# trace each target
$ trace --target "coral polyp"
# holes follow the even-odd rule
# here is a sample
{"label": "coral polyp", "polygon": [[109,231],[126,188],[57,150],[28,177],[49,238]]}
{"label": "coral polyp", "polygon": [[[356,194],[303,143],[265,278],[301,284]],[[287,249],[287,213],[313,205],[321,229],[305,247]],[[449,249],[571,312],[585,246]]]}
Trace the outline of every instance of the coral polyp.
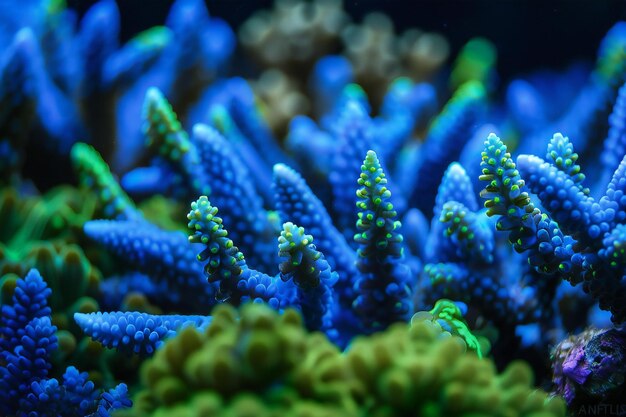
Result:
{"label": "coral polyp", "polygon": [[607,26],[596,57],[557,71],[541,66],[522,73],[504,71],[508,38],[494,39],[479,30],[459,43],[455,30],[443,25],[443,34],[405,27],[400,15],[375,12],[363,16],[339,0],[277,0],[271,10],[256,10],[246,22],[211,15],[203,0],[174,0],[162,26],[132,28],[140,19],[125,2],[102,0],[75,9],[58,0],[31,0],[13,7],[0,3],[0,393],[1,416],[482,416],[561,416],[623,410],[626,393],[626,118],[626,22]]}

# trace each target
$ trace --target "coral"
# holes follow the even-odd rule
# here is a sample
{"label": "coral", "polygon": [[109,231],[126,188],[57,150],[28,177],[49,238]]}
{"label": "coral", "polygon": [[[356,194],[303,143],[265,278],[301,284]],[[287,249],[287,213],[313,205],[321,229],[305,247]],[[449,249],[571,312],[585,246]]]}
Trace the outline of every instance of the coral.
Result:
{"label": "coral", "polygon": [[338,43],[340,31],[349,19],[348,15],[344,12],[340,1],[332,0],[319,0],[310,4],[296,1],[282,0],[276,3],[275,9],[271,11],[260,11],[254,15],[242,25],[239,31],[239,38],[243,46],[249,50],[263,65],[282,68],[293,66],[300,68],[312,63],[318,58],[333,50],[333,45]]}
{"label": "coral", "polygon": [[[214,129],[200,124],[194,126],[191,138],[182,128],[166,99],[155,89],[151,89],[147,92],[144,107],[145,133],[149,147],[154,148],[161,158],[160,162],[150,168],[156,175],[155,182],[161,187],[160,192],[184,201],[194,200],[201,195],[210,195],[212,200],[222,208],[233,235],[245,251],[251,254],[251,262],[256,266],[262,268],[275,264],[275,255],[270,251],[273,234],[261,201],[254,191],[256,187],[242,161],[231,148],[231,144]],[[253,125],[249,128],[258,132],[258,123],[248,110],[241,109],[243,123],[237,126]],[[136,174],[136,182],[132,177],[125,182],[136,191],[144,191],[132,186],[137,183],[145,187],[146,168]],[[257,146],[266,147],[274,138],[258,138]],[[235,109],[242,100],[233,100]],[[260,241],[266,241],[267,245],[259,245]]]}
{"label": "coral", "polygon": [[402,262],[404,257],[403,238],[399,231],[401,226],[393,205],[390,201],[391,193],[387,186],[385,175],[375,152],[369,150],[361,169],[361,173],[358,183],[361,187],[357,191],[358,200],[357,205],[358,209],[357,232],[354,239],[359,246],[357,252],[357,267],[363,276],[354,282],[354,290],[358,295],[354,302],[356,313],[362,316],[362,321],[375,330],[386,327],[393,322],[406,320],[413,310],[411,277],[409,268]]}
{"label": "coral", "polygon": [[37,270],[33,269],[24,278],[17,281],[11,305],[3,305],[0,317],[0,341],[2,349],[0,363],[1,411],[7,415],[31,415],[108,416],[110,411],[132,405],[127,396],[126,384],[121,384],[106,393],[95,391],[93,382],[87,380],[87,373],[79,373],[75,367],[68,367],[64,374],[62,384],[56,378],[47,378],[51,367],[51,356],[58,345],[55,326],[51,324],[50,316],[51,310],[47,303],[47,299],[52,293]]}
{"label": "coral", "polygon": [[592,156],[598,152],[609,126],[609,117],[619,89],[626,80],[626,68],[624,64],[624,45],[626,41],[626,24],[618,21],[607,33],[600,44],[594,68],[584,83],[573,96],[566,101],[567,106],[564,112],[558,117],[546,124],[536,125],[535,129],[526,135],[520,144],[518,151],[522,153],[534,154],[542,152],[545,139],[557,132],[561,132],[570,137],[577,151],[584,156]]}
{"label": "coral", "polygon": [[412,187],[404,192],[408,195],[411,206],[416,207],[425,213],[432,209],[437,182],[449,164],[455,161],[461,154],[462,148],[458,145],[466,142],[466,138],[472,134],[472,128],[478,118],[485,96],[485,91],[483,85],[476,81],[471,81],[459,87],[438,116],[432,123],[423,144],[420,149],[419,157],[412,167],[412,171],[408,173],[413,180]]}
{"label": "coral", "polygon": [[301,176],[297,172],[283,164],[277,164],[274,168],[274,176],[273,187],[276,197],[276,206],[281,219],[288,220],[302,227],[314,237],[317,249],[322,253],[333,271],[337,272],[338,278],[333,287],[333,298],[335,303],[334,322],[335,327],[341,329],[339,333],[348,339],[358,326],[358,322],[352,310],[352,304],[355,296],[353,286],[354,278],[360,274],[356,266],[356,253],[352,250],[344,237],[335,227],[330,216],[322,203],[315,195]]}
{"label": "coral", "polygon": [[209,281],[219,283],[219,290],[216,296],[218,300],[228,300],[236,304],[250,300],[267,302],[275,308],[283,307],[292,304],[291,295],[293,287],[286,284],[280,279],[249,268],[244,256],[228,237],[228,233],[224,228],[221,218],[217,216],[218,209],[212,206],[206,196],[203,196],[191,204],[191,210],[187,216],[189,221],[188,226],[192,233],[189,238],[190,243],[201,243],[205,248],[197,256],[198,261],[205,262],[204,271]]}
{"label": "coral", "polygon": [[204,316],[177,316],[151,315],[144,313],[131,312],[127,313],[97,313],[89,314],[76,313],[74,318],[77,323],[86,334],[106,347],[122,350],[131,349],[133,353],[150,355],[163,344],[164,339],[171,336],[184,327],[191,325],[202,327],[208,319]]}
{"label": "coral", "polygon": [[478,412],[487,415],[530,415],[534,412],[549,415],[565,415],[561,400],[548,398],[544,392],[531,390],[531,373],[523,363],[514,363],[500,375],[488,359],[478,359],[455,330],[448,331],[446,307],[415,316],[410,324],[396,324],[384,332],[357,339],[348,352],[342,355],[322,334],[306,332],[299,314],[291,309],[279,314],[263,305],[249,304],[237,311],[224,304],[213,310],[213,320],[206,330],[186,329],[168,341],[142,368],[142,388],[135,396],[134,415],[169,415],[192,416],[203,410],[214,415],[246,415],[253,412],[259,415],[394,415],[420,413],[431,415],[467,415]]}
{"label": "coral", "polygon": [[[381,13],[369,13],[360,24],[352,23],[340,1],[322,0],[310,3],[299,1],[277,1],[273,10],[262,10],[252,15],[239,29],[239,38],[242,44],[257,62],[265,69],[253,84],[255,92],[264,106],[266,118],[277,133],[283,133],[292,118],[304,114],[321,116],[332,108],[333,98],[348,83],[354,81],[363,86],[376,105],[381,104],[387,87],[398,77],[410,77],[415,81],[430,80],[449,56],[449,46],[445,38],[439,34],[410,29],[401,34],[396,34],[389,19]],[[325,54],[341,52],[340,56],[330,56]],[[306,91],[311,93],[312,99],[307,98]]]}
{"label": "coral", "polygon": [[206,284],[202,272],[202,268],[195,260],[196,256],[192,248],[188,246],[186,237],[182,232],[162,230],[147,223],[138,228],[134,222],[128,221],[118,221],[96,220],[85,223],[85,234],[125,260],[125,262],[132,265],[134,270],[149,275],[157,290],[153,297],[155,300],[183,311],[201,311],[211,306],[215,301],[215,288]]}
{"label": "coral", "polygon": [[411,77],[416,81],[428,80],[447,59],[449,52],[449,47],[445,38],[440,34],[421,31],[417,29],[410,29],[399,35],[395,33],[394,24],[388,17],[381,13],[374,12],[366,15],[361,24],[353,24],[347,27],[342,33],[342,39],[345,49],[344,53],[353,65],[355,76],[355,81],[362,85],[375,102],[380,102],[387,85],[399,77]]}
{"label": "coral", "polygon": [[3,185],[12,182],[19,171],[23,156],[23,147],[34,119],[37,100],[37,79],[36,66],[30,61],[37,58],[39,52],[31,31],[26,28],[16,34],[12,44],[3,54],[0,64],[0,102],[4,108],[0,122],[0,180]]}
{"label": "coral", "polygon": [[143,130],[148,148],[154,149],[159,156],[166,159],[167,163],[173,165],[172,169],[182,177],[177,180],[177,185],[187,189],[181,197],[187,200],[193,199],[196,195],[203,195],[211,193],[206,174],[201,167],[201,162],[197,147],[192,145],[188,136],[177,119],[170,105],[158,89],[152,88],[147,91],[143,112],[144,126]]}
{"label": "coral", "polygon": [[[175,0],[163,25],[130,34],[115,0],[101,0],[85,10],[70,10],[62,0],[32,0],[13,8],[0,2],[0,254],[0,377],[3,415],[102,415],[129,405],[124,380],[137,395],[137,407],[125,415],[519,415],[563,415],[562,403],[532,389],[531,371],[516,359],[526,359],[545,388],[549,360],[553,361],[556,392],[564,397],[573,415],[580,404],[610,402],[622,392],[624,297],[626,221],[623,135],[625,23],[618,23],[605,35],[594,63],[573,64],[564,70],[530,71],[520,78],[498,73],[496,44],[485,38],[471,38],[448,65],[449,46],[441,35],[410,29],[397,34],[396,22],[378,12],[351,19],[337,0],[278,0],[272,10],[257,12],[237,30],[242,48],[235,48],[235,33],[225,21],[210,15],[203,0]],[[549,347],[592,324],[605,328],[563,341],[550,359]],[[138,365],[146,363],[138,383]]]}
{"label": "coral", "polygon": [[284,259],[280,266],[280,276],[283,281],[288,281],[292,279],[298,288],[299,303],[306,326],[310,330],[321,330],[329,333],[332,323],[333,296],[332,287],[338,278],[337,273],[332,271],[329,264],[321,252],[317,251],[311,235],[306,235],[303,227],[299,227],[287,221],[283,226],[283,230],[278,240],[279,256]]}
{"label": "coral", "polygon": [[[543,341],[525,337],[524,326],[539,326],[547,331],[540,338],[548,338],[547,329],[552,329],[556,312],[553,304],[557,281],[551,286],[539,278],[535,272],[529,268],[524,259],[505,246],[493,231],[493,224],[478,205],[470,178],[463,167],[457,163],[453,163],[446,170],[437,194],[432,222],[424,244],[423,257],[425,263],[421,273],[421,283],[417,292],[422,303],[431,304],[442,298],[448,298],[465,304],[474,323],[482,323],[481,330],[492,327],[498,331],[498,338],[490,337],[491,342],[494,346],[494,354],[498,354],[500,349],[512,350],[532,346],[542,350]],[[517,340],[517,336],[521,336],[523,340]]]}
{"label": "coral", "polygon": [[[84,334],[75,324],[72,318],[75,312],[93,312],[99,310],[101,274],[97,255],[102,252],[85,244],[82,234],[82,223],[95,213],[96,199],[94,195],[69,187],[58,187],[41,196],[24,194],[10,188],[3,190],[0,197],[0,214],[4,227],[0,235],[0,254],[0,305],[10,304],[19,278],[33,268],[42,272],[48,287],[53,291],[49,300],[51,322],[58,330],[59,348],[50,359],[56,369],[64,368],[67,360],[94,374],[108,374],[101,360],[101,356],[88,351]],[[113,383],[112,379],[108,379],[106,383]]]}
{"label": "coral", "polygon": [[581,410],[585,407],[600,405],[610,406],[612,404],[619,407],[623,398],[626,387],[624,379],[624,355],[626,351],[626,336],[623,331],[616,329],[607,330],[587,329],[583,333],[571,336],[560,343],[553,349],[553,381],[555,385],[555,391],[564,398],[571,410]]}
{"label": "coral", "polygon": [[[488,215],[498,215],[497,229],[509,232],[509,240],[518,252],[529,251],[529,263],[540,273],[546,276],[545,280],[555,280],[561,277],[575,284],[583,282],[583,288],[600,302],[600,308],[611,311],[613,322],[622,322],[626,317],[621,301],[624,293],[621,264],[615,251],[619,246],[624,215],[621,202],[624,167],[621,163],[606,188],[605,193],[597,202],[580,183],[584,179],[575,163],[577,158],[567,138],[555,133],[548,149],[548,157],[553,159],[553,164],[531,155],[520,155],[517,160],[520,170],[519,172],[502,142],[494,135],[490,135],[485,144],[482,163],[483,173],[482,179],[490,182],[481,194],[487,199]],[[535,192],[550,215],[535,207],[528,194],[528,189]],[[520,176],[520,171],[528,181],[528,188]]]}
{"label": "coral", "polygon": [[143,216],[137,210],[133,202],[121,188],[111,172],[108,166],[102,159],[98,152],[92,147],[86,144],[78,143],[72,147],[71,155],[73,164],[78,174],[80,183],[86,188],[95,190],[99,198],[102,209],[102,215],[106,218],[126,220],[139,220]]}

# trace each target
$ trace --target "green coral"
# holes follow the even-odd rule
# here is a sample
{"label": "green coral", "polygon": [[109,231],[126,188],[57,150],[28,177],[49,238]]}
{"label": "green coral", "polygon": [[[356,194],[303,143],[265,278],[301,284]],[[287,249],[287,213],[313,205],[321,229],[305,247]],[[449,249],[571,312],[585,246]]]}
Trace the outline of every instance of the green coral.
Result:
{"label": "green coral", "polygon": [[[281,314],[262,304],[246,304],[238,311],[226,304],[214,308],[212,323],[202,332],[189,327],[166,343],[142,368],[142,388],[135,396],[135,408],[122,412],[118,416],[163,416],[188,417],[205,416],[368,416],[564,416],[565,409],[562,401],[532,387],[532,373],[525,363],[515,362],[499,375],[492,360],[478,358],[475,340],[463,322],[459,311],[452,303],[443,301],[430,312],[415,317],[411,324],[396,323],[383,332],[357,337],[345,353],[341,351],[322,334],[307,332],[298,313],[290,308]],[[452,323],[451,331],[445,330]]]}
{"label": "green coral", "polygon": [[[191,404],[198,402],[209,403],[221,413],[247,407],[241,403],[256,404],[263,415],[273,415],[277,412],[288,410],[291,404],[307,401],[322,409],[348,410],[354,406],[347,371],[339,350],[320,333],[308,334],[298,313],[291,309],[281,315],[263,304],[247,304],[239,312],[229,305],[221,305],[215,308],[212,322],[205,332],[201,333],[192,328],[184,329],[179,335],[167,342],[144,366],[141,373],[144,389],[137,394],[135,411],[147,415],[194,415]],[[246,401],[245,397],[251,397],[253,401]]]}
{"label": "green coral", "polygon": [[147,91],[143,111],[143,131],[146,138],[148,148],[153,149],[159,155],[177,167],[177,171],[183,175],[185,184],[191,188],[196,195],[211,195],[211,189],[208,183],[202,175],[201,159],[196,148],[191,142],[187,133],[182,127],[169,102],[157,88],[152,87]]}
{"label": "green coral", "polygon": [[450,86],[455,89],[469,81],[478,81],[485,85],[492,83],[495,73],[495,67],[497,60],[497,51],[495,47],[489,40],[482,38],[473,38],[464,45],[454,63],[450,78]]}
{"label": "green coral", "polygon": [[98,197],[103,211],[102,217],[111,219],[128,220],[137,220],[142,218],[141,214],[136,208],[133,202],[121,187],[111,172],[107,164],[93,147],[84,143],[76,143],[72,148],[71,153],[71,157],[74,168],[78,175],[80,184],[87,189],[94,190]]}
{"label": "green coral", "polygon": [[210,282],[220,281],[221,289],[227,292],[232,290],[231,286],[236,282],[236,278],[240,275],[245,264],[244,256],[233,243],[223,225],[222,218],[217,216],[218,209],[212,206],[206,196],[201,196],[198,200],[191,203],[191,210],[187,216],[189,221],[188,226],[194,233],[188,237],[191,243],[201,243],[207,246],[198,256],[198,260],[202,262],[208,261],[204,268],[206,274]]}
{"label": "green coral", "polygon": [[482,347],[478,340],[469,329],[460,309],[453,301],[442,299],[436,302],[433,308],[427,312],[418,312],[413,315],[411,322],[412,326],[422,322],[429,321],[437,324],[441,327],[442,335],[446,335],[450,334],[461,337],[466,344],[468,349],[475,352],[479,358],[483,357]]}
{"label": "green coral", "polygon": [[368,266],[371,259],[382,260],[387,258],[398,259],[403,257],[402,236],[399,232],[401,225],[397,219],[397,214],[390,200],[391,193],[387,186],[387,180],[375,152],[370,150],[361,168],[361,173],[357,183],[360,187],[357,191],[358,200],[357,204],[358,212],[357,229],[361,232],[355,235],[354,240],[359,246],[357,251],[359,258],[357,265],[362,272],[370,272]]}
{"label": "green coral", "polygon": [[145,135],[148,147],[156,150],[159,155],[169,158],[173,162],[180,161],[184,154],[189,153],[191,146],[188,135],[183,129],[177,117],[169,103],[157,88],[150,88],[147,93],[144,105],[144,112],[143,116],[144,122],[143,130]]}

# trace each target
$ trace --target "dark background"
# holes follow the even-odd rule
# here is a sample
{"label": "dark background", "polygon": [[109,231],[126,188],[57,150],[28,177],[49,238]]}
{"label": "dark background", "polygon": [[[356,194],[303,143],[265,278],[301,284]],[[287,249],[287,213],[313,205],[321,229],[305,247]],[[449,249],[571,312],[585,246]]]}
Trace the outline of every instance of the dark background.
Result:
{"label": "dark background", "polygon": [[[549,1],[497,0],[456,1],[432,0],[344,0],[344,8],[358,23],[366,13],[373,11],[383,11],[392,18],[398,32],[412,27],[443,33],[451,44],[453,56],[470,37],[483,36],[494,42],[498,51],[498,72],[504,78],[539,68],[562,68],[573,61],[581,59],[594,59],[599,42],[608,29],[619,20],[626,20],[626,0],[571,0]],[[172,0],[117,0],[122,20],[122,38],[127,39],[135,33],[154,25],[163,24]],[[205,0],[211,15],[223,18],[235,29],[258,9],[271,8],[273,0]],[[95,0],[68,0],[68,5],[83,14]]]}

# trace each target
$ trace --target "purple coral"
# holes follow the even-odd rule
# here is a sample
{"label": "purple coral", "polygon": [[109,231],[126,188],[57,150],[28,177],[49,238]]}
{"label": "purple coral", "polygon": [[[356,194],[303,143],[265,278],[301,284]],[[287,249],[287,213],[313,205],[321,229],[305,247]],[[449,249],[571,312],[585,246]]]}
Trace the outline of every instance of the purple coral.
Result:
{"label": "purple coral", "polygon": [[560,343],[553,351],[554,367],[553,381],[555,385],[555,393],[562,395],[572,410],[576,410],[584,405],[597,404],[614,404],[626,398],[626,331],[617,329],[603,330],[589,329],[576,336],[572,336]]}

